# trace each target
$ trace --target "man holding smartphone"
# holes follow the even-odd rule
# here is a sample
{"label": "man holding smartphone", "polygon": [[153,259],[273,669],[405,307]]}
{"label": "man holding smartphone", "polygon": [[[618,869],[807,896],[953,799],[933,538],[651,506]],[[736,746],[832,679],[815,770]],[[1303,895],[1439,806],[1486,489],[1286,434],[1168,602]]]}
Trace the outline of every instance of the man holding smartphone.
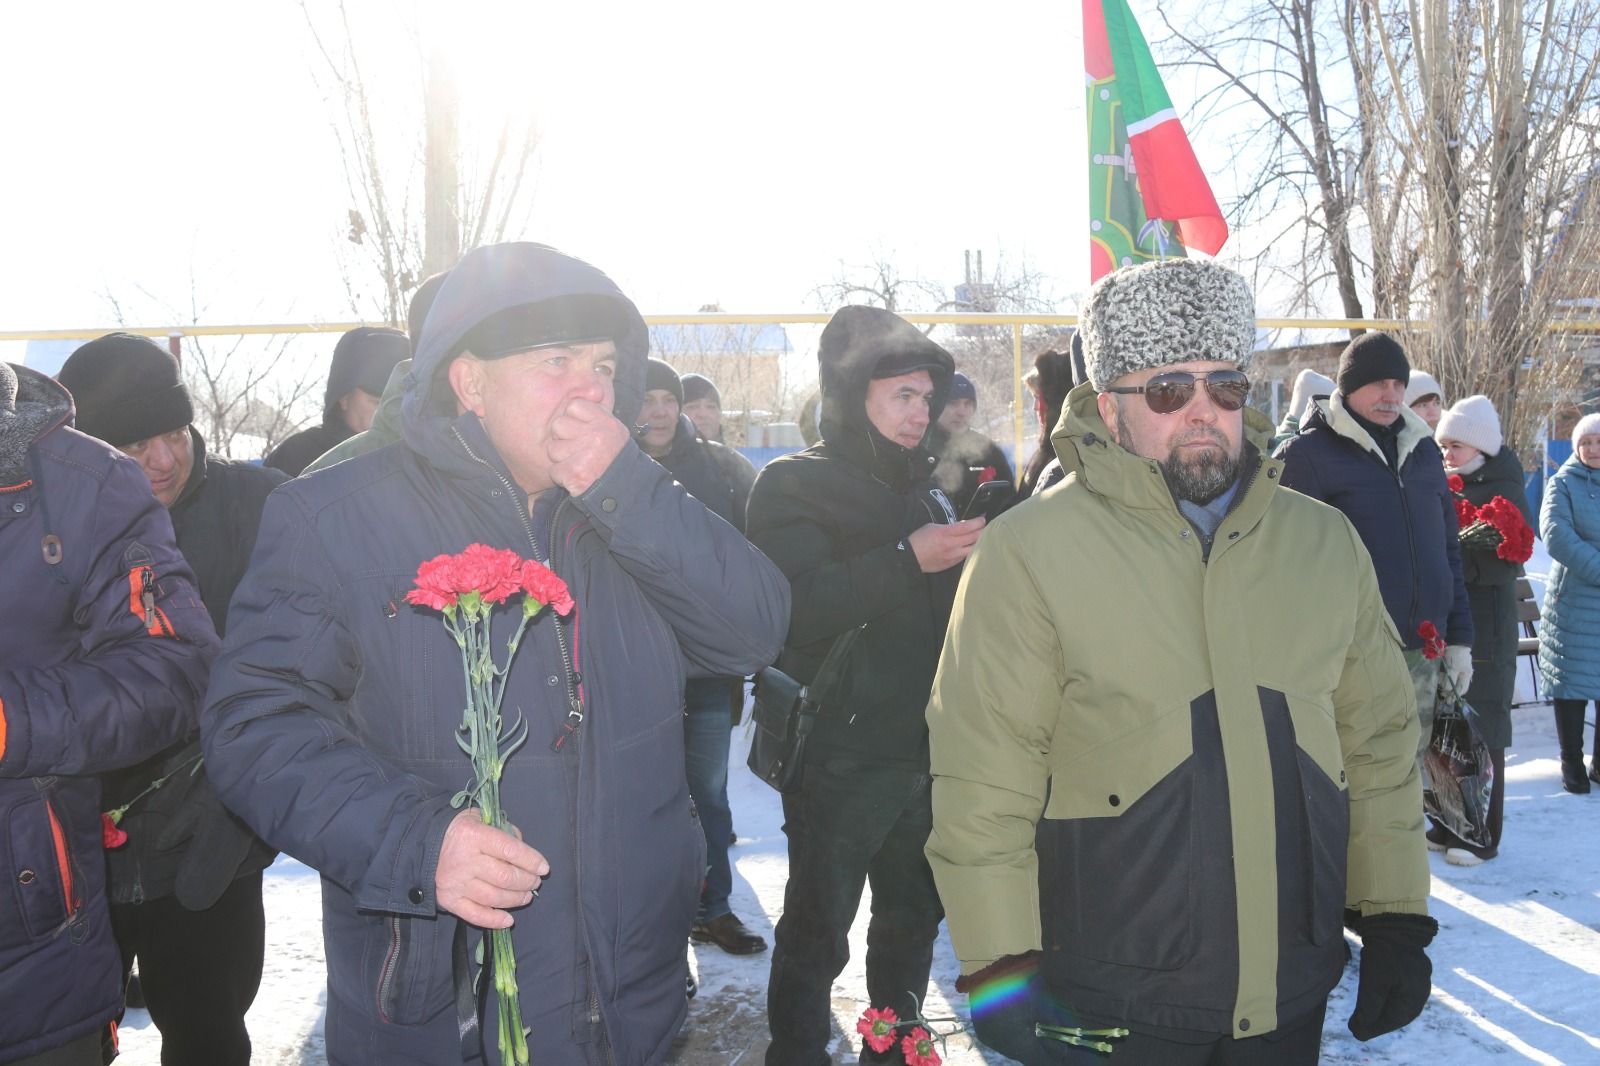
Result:
{"label": "man holding smartphone", "polygon": [[[789,869],[784,908],[776,929],[767,1007],[771,1034],[766,1066],[819,1066],[830,1061],[832,984],[849,957],[848,934],[869,879],[873,895],[866,970],[871,1003],[910,1019],[925,994],[942,910],[923,849],[932,821],[925,707],[962,563],[979,539],[984,519],[961,521],[946,495],[928,484],[935,457],[923,446],[929,426],[943,407],[953,372],[952,357],[913,326],[884,309],[850,305],[836,312],[819,339],[822,441],[799,453],[774,460],[758,475],[748,506],[749,538],[790,578],[793,610],[779,669],[810,685],[838,636],[862,627],[806,745],[799,788],[783,798]],[[868,1049],[863,1062],[899,1061],[895,1050],[881,1057]]]}

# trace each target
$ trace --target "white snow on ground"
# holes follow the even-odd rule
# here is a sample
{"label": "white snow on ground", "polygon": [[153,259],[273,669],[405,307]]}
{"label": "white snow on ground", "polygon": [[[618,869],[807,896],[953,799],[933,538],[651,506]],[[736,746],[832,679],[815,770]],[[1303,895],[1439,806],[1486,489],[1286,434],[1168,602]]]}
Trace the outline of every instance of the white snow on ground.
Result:
{"label": "white snow on ground", "polygon": [[[1579,798],[1561,791],[1553,719],[1548,705],[1534,704],[1514,711],[1515,742],[1508,758],[1504,839],[1498,859],[1469,870],[1450,866],[1432,852],[1432,911],[1442,926],[1433,948],[1434,996],[1422,1016],[1404,1030],[1362,1045],[1344,1026],[1354,1002],[1356,966],[1352,963],[1330,1001],[1322,1054],[1324,1064],[1415,1064],[1536,1063],[1545,1066],[1600,1062],[1600,868],[1600,793]],[[267,957],[262,989],[248,1018],[258,1064],[323,1064],[323,975],[319,882],[314,871],[283,857],[266,875]],[[700,988],[674,1061],[707,1066],[758,1063],[766,1041],[763,1011],[769,955],[735,958],[714,948],[695,947],[693,955]],[[782,909],[786,862],[779,798],[744,769],[746,738],[736,732],[729,788],[740,842],[735,849],[734,911],[769,940]],[[852,935],[852,961],[835,984],[836,1060],[853,1062],[858,1043],[853,1022],[864,1006],[865,903]],[[958,970],[947,936],[940,936],[925,1015],[949,1018],[966,1004],[952,989]],[[122,1031],[122,1064],[157,1066],[160,1038],[144,1011],[130,1011]],[[1004,1061],[958,1037],[949,1042],[949,1061],[961,1065]],[[1549,566],[1541,544],[1527,569],[1537,584]],[[1533,698],[1527,659],[1519,662],[1519,699]]]}

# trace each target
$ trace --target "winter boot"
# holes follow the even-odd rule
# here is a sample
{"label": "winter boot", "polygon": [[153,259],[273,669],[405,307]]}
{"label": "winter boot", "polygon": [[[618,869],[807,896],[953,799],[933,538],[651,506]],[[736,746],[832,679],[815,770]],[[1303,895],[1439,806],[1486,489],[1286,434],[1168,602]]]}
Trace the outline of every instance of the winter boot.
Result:
{"label": "winter boot", "polygon": [[1585,773],[1583,763],[1583,738],[1585,701],[1557,699],[1555,703],[1556,723],[1560,752],[1563,789],[1574,794],[1589,794],[1590,782]]}
{"label": "winter boot", "polygon": [[1600,784],[1600,701],[1596,701],[1596,722],[1594,728],[1594,745],[1588,779],[1596,784]]}

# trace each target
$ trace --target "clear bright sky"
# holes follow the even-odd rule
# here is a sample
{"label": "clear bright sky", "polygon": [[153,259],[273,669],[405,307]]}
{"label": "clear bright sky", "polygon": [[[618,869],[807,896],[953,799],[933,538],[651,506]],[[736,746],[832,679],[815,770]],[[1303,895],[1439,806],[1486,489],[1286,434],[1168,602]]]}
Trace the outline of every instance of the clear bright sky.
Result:
{"label": "clear bright sky", "polygon": [[[688,311],[715,300],[729,310],[814,310],[809,291],[847,263],[890,257],[907,273],[958,283],[964,248],[1027,261],[1051,275],[1062,298],[1085,288],[1082,75],[1078,3],[1003,0],[980,4],[863,0],[774,5],[726,0],[617,4],[350,0],[356,16],[376,11],[448,38],[461,66],[470,119],[493,125],[497,106],[534,109],[542,131],[535,212],[526,236],[555,244],[606,268],[648,312]],[[349,317],[335,257],[348,202],[304,17],[295,0],[235,4],[166,0],[137,4],[94,2],[6,4],[0,11],[0,130],[6,149],[1,167],[0,328],[91,326],[111,321],[108,290],[144,321],[152,305],[136,286],[169,305],[187,306],[192,272],[209,322]],[[384,102],[420,93],[417,37],[375,35],[364,58]]]}

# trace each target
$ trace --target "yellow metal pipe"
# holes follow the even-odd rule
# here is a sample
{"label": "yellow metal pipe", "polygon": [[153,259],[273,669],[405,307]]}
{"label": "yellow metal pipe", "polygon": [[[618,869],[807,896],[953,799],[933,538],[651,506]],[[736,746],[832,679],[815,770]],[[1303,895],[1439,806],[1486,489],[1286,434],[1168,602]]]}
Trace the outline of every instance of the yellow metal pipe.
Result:
{"label": "yellow metal pipe", "polygon": [[[285,334],[340,333],[362,326],[381,326],[387,323],[347,321],[343,322],[140,326],[114,325],[92,328],[0,330],[0,341],[21,342],[32,340],[89,340],[116,330],[154,337],[187,336],[228,336]],[[728,313],[656,314],[643,316],[649,325],[740,325],[825,324],[831,317],[829,313],[809,312],[749,314]],[[1078,315],[903,312],[901,317],[912,323],[927,325],[987,325],[1017,329],[1023,326],[1076,326]],[[1385,319],[1303,318],[1257,318],[1257,327],[1271,329],[1402,329],[1416,331],[1431,329],[1431,322]],[[1550,322],[1545,327],[1552,332],[1600,332],[1600,319],[1570,319]]]}

